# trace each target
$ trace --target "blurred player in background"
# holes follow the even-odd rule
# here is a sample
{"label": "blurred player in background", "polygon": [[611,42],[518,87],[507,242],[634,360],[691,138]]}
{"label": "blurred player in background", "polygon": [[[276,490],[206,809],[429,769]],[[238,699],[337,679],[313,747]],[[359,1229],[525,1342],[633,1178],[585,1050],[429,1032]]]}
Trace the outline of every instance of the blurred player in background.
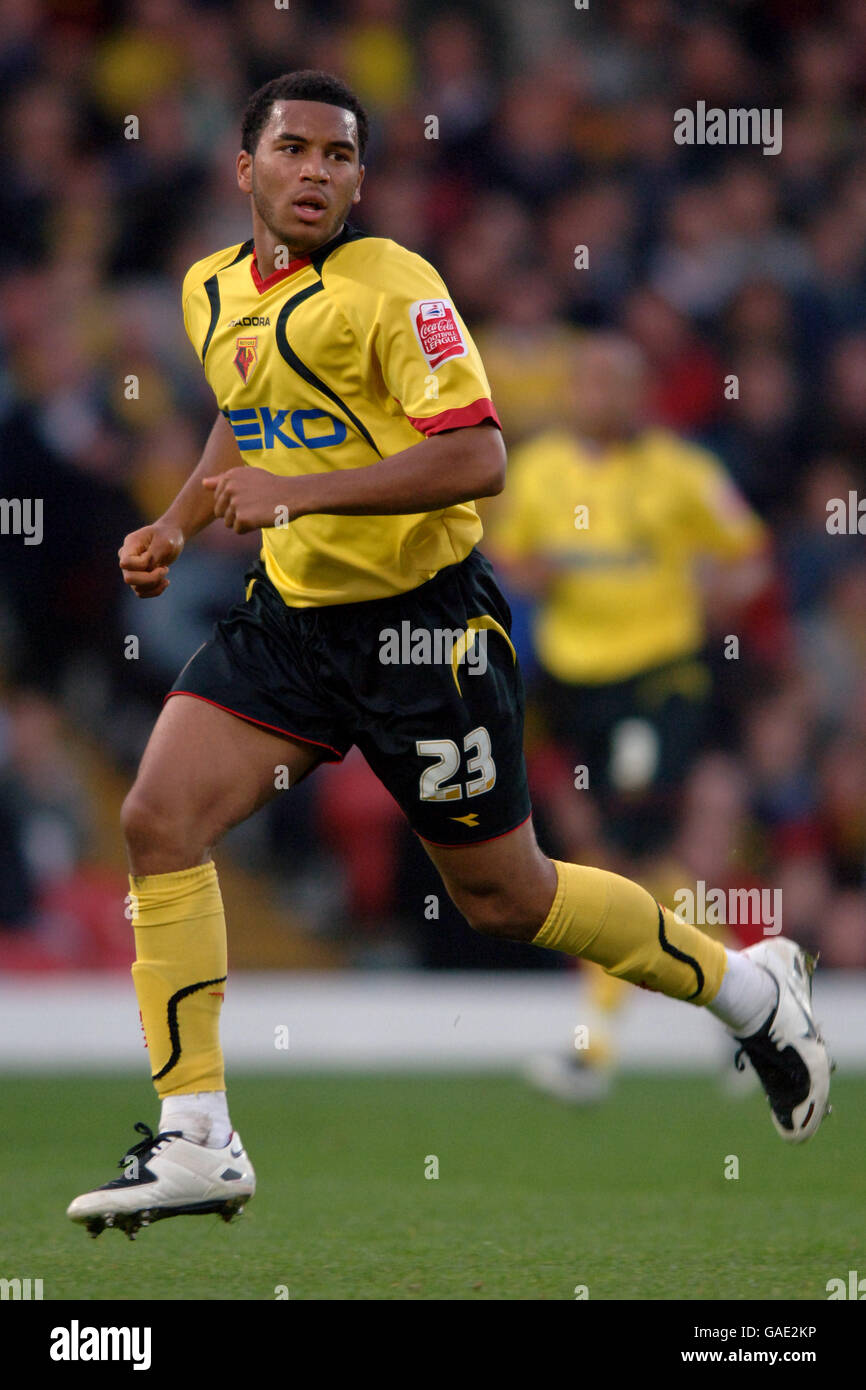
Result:
{"label": "blurred player in background", "polygon": [[[567,423],[534,436],[511,454],[508,490],[488,511],[487,546],[513,589],[536,600],[532,646],[543,677],[535,694],[551,734],[570,757],[578,785],[599,804],[606,843],[593,845],[595,861],[624,872],[630,860],[668,842],[684,781],[702,744],[711,690],[711,670],[704,657],[708,610],[716,625],[732,623],[768,580],[766,529],[713,455],[670,431],[646,424],[647,363],[639,346],[624,336],[606,331],[587,337],[573,350]],[[618,979],[590,966],[589,1046],[534,1061],[531,1074],[543,1088],[577,1101],[606,1091],[612,1051],[608,1024],[627,994]]]}
{"label": "blurred player in background", "polygon": [[[510,612],[477,545],[482,531],[473,500],[502,491],[506,452],[481,359],[436,270],[395,242],[361,233],[346,219],[361,194],[368,120],[360,101],[340,80],[322,72],[299,72],[276,79],[252,95],[244,115],[236,177],[251,205],[253,237],[195,263],[182,286],[184,320],[220,409],[198,466],[164,516],[127,536],[118,555],[124,579],[143,599],[159,597],[187,541],[216,519],[238,532],[263,529],[262,557],[248,573],[245,593],[183,669],[166,700],[123,811],[137,958],[133,972],[161,1113],[156,1135],[143,1123],[125,1175],[72,1201],[68,1215],[95,1234],[112,1224],[133,1236],[140,1226],[170,1215],[218,1212],[229,1220],[255,1191],[255,1171],[229,1118],[218,1024],[227,975],[226,926],[212,850],[226,831],[325,760],[340,761],[356,743],[421,838],[454,901],[475,930],[592,959],[617,976],[707,1008],[732,1030],[761,1076],[779,1133],[796,1142],[812,1135],[826,1113],[830,1065],[812,1018],[809,959],[795,944],[778,939],[745,953],[729,952],[622,876],[545,857],[534,838],[522,746],[524,692],[509,631]],[[434,657],[444,632],[457,637],[449,658]],[[395,663],[389,632],[410,643]]]}

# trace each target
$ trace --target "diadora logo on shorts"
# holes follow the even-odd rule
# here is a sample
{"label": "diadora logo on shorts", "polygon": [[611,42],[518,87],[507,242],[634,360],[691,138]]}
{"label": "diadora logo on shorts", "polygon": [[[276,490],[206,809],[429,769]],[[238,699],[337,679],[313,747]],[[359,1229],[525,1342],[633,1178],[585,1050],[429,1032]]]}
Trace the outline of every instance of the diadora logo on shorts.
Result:
{"label": "diadora logo on shorts", "polygon": [[446,360],[467,355],[467,346],[461,329],[456,319],[454,308],[449,300],[416,301],[410,308],[410,314],[420,346],[432,371],[436,371]]}
{"label": "diadora logo on shorts", "polygon": [[280,444],[286,448],[325,448],[341,444],[347,436],[347,426],[342,420],[318,409],[275,410],[267,407],[253,407],[228,411],[227,415],[241,452],[273,448]]}

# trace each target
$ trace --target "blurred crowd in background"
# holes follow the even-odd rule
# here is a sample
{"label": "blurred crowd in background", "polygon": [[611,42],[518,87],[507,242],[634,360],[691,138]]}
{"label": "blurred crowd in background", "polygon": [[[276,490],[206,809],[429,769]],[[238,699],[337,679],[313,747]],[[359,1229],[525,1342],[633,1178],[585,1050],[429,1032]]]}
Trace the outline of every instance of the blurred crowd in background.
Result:
{"label": "blurred crowd in background", "polygon": [[[700,732],[672,787],[648,777],[609,777],[605,796],[574,786],[582,730],[564,736],[543,697],[530,594],[509,587],[529,690],[527,745],[539,835],[551,852],[619,868],[665,894],[686,883],[783,889],[784,931],[821,950],[828,965],[866,967],[866,554],[861,536],[828,533],[827,500],[866,493],[866,8],[858,0],[707,4],[658,0],[610,0],[582,11],[554,0],[482,0],[470,6],[415,0],[295,0],[284,10],[268,0],[0,0],[0,498],[44,497],[44,542],[0,536],[0,923],[10,932],[70,930],[57,895],[93,862],[94,791],[77,753],[82,741],[131,776],[167,686],[238,592],[254,541],[211,526],[180,560],[164,598],[141,604],[122,589],[115,558],[124,534],[161,513],[195,465],[216,407],[181,323],[179,284],[194,259],[249,237],[249,208],[234,184],[239,115],[251,90],[280,72],[311,66],[342,75],[369,106],[373,127],[358,226],[416,250],[435,264],[479,343],[511,451],[570,421],[577,350],[595,334],[623,334],[644,353],[646,422],[711,450],[767,531],[767,572],[735,608],[706,599],[707,632],[695,656],[708,674]],[[308,929],[342,942],[357,962],[559,968],[559,958],[474,937],[441,897],[436,920],[422,906],[442,890],[402,817],[357,757],[321,771],[230,837],[227,849],[273,879]],[[706,106],[782,108],[782,151],[674,143],[674,110]],[[725,659],[724,636],[739,634],[739,659]],[[637,805],[642,832],[618,835]],[[588,267],[575,268],[576,246],[588,247]]]}

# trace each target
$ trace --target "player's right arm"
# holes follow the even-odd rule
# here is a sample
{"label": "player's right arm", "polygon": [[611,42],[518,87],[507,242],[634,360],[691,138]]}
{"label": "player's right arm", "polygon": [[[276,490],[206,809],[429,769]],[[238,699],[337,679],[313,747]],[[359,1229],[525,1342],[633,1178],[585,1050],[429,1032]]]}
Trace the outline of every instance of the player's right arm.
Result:
{"label": "player's right arm", "polygon": [[157,597],[169,586],[168,568],[181,554],[185,543],[214,520],[213,493],[202,486],[203,478],[216,475],[238,466],[242,461],[232,430],[225,416],[218,414],[198,464],[166,512],[158,520],[127,535],[117,555],[124,580],[140,598]]}

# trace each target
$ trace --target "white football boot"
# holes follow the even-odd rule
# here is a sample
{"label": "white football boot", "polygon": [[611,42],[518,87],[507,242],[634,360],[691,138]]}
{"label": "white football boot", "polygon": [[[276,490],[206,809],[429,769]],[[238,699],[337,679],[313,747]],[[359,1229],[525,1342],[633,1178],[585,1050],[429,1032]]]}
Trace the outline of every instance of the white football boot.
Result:
{"label": "white football boot", "polygon": [[773,937],[745,949],[742,953],[771,974],[778,987],[778,1004],[759,1031],[747,1038],[738,1037],[739,1047],[735,1059],[738,1070],[744,1070],[743,1052],[748,1057],[766,1093],[772,1112],[774,1125],[784,1140],[794,1143],[804,1142],[814,1134],[831,1108],[828,1102],[831,1073],[835,1068],[812,1014],[811,980],[817,960],[787,938]]}
{"label": "white football boot", "polygon": [[234,1131],[224,1149],[209,1147],[186,1140],[179,1131],[164,1131],[154,1135],[148,1126],[138,1122],[133,1128],[145,1137],[130,1149],[119,1164],[125,1175],[75,1198],[66,1211],[71,1220],[85,1225],[90,1234],[96,1238],[106,1227],[118,1227],[132,1240],[141,1227],[171,1216],[217,1213],[227,1222],[242,1211],[245,1203],[255,1194],[256,1177],[239,1135]]}

